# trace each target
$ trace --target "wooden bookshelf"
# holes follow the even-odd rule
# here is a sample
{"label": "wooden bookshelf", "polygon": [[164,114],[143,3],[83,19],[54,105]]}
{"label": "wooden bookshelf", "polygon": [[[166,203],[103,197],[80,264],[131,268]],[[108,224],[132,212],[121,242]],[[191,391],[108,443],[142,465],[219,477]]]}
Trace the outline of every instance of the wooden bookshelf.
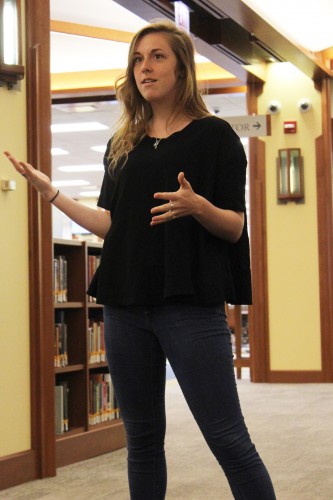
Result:
{"label": "wooden bookshelf", "polygon": [[[103,308],[85,293],[93,271],[88,269],[92,259],[98,263],[102,247],[100,243],[72,240],[54,239],[53,244],[53,259],[62,256],[66,263],[66,291],[67,297],[65,302],[57,302],[59,295],[62,301],[63,294],[54,290],[54,324],[66,324],[66,351],[68,360],[66,366],[54,366],[55,386],[66,381],[68,389],[68,430],[56,434],[56,467],[63,466],[123,447],[126,443],[123,424],[116,411],[113,419],[92,425],[89,424],[90,398],[90,379],[93,374],[104,374],[108,373],[107,363],[103,355],[97,361],[89,355],[91,340],[91,334],[88,326],[92,324],[98,325],[103,324]],[[59,280],[54,277],[53,283],[59,286]],[[55,357],[57,343],[55,338]]]}

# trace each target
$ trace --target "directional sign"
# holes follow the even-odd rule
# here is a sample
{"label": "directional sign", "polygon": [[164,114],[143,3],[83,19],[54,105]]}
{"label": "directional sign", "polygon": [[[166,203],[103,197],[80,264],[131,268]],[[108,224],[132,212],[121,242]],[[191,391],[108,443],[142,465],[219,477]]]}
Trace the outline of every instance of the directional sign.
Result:
{"label": "directional sign", "polygon": [[270,115],[248,115],[250,116],[230,117],[224,117],[223,119],[229,123],[237,134],[241,137],[255,137],[271,135],[270,126]]}

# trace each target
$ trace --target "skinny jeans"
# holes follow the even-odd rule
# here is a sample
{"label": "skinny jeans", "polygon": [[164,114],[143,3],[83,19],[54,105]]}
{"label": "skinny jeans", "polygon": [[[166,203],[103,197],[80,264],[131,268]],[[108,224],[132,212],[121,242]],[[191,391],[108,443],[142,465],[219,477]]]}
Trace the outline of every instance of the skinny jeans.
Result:
{"label": "skinny jeans", "polygon": [[151,307],[141,306],[104,306],[104,323],[107,358],[116,396],[127,437],[128,459],[128,477],[131,500],[165,500],[167,484],[167,471],[164,445],[166,426],[165,403],[166,360],[168,359],[189,407],[207,443],[227,477],[233,495],[236,500],[275,500],[275,495],[269,474],[252,442],[241,411],[234,372],[231,338],[223,306],[204,306],[176,304],[165,304]]}

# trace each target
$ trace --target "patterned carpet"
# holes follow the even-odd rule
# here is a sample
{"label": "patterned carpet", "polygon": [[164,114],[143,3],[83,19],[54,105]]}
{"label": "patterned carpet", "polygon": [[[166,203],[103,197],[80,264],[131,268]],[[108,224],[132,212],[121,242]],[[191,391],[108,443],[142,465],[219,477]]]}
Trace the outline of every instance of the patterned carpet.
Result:
{"label": "patterned carpet", "polygon": [[[333,384],[254,384],[242,379],[238,384],[240,397],[246,422],[252,437],[272,477],[278,500],[333,500]],[[227,482],[217,463],[207,447],[189,411],[176,381],[170,377],[167,384],[168,424],[166,446],[169,478],[167,500],[232,500]],[[126,450],[119,451],[59,469],[57,477],[32,482],[0,492],[0,499],[33,500],[41,499],[82,500],[129,500],[126,472]]]}

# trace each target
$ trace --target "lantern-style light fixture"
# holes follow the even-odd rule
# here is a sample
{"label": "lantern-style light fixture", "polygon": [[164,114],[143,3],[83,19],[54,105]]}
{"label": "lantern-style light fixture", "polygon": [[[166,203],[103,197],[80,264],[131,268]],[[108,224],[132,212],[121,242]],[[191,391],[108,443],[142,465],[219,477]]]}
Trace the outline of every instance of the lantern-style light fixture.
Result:
{"label": "lantern-style light fixture", "polygon": [[4,83],[10,88],[16,83],[24,77],[24,68],[22,64],[22,51],[21,28],[21,4],[20,0],[0,0],[0,84]]}
{"label": "lantern-style light fixture", "polygon": [[301,150],[298,148],[290,148],[286,149],[280,149],[278,153],[279,154],[277,164],[277,195],[278,201],[283,202],[294,201],[299,202],[304,200],[304,188],[303,165],[301,154]]}

